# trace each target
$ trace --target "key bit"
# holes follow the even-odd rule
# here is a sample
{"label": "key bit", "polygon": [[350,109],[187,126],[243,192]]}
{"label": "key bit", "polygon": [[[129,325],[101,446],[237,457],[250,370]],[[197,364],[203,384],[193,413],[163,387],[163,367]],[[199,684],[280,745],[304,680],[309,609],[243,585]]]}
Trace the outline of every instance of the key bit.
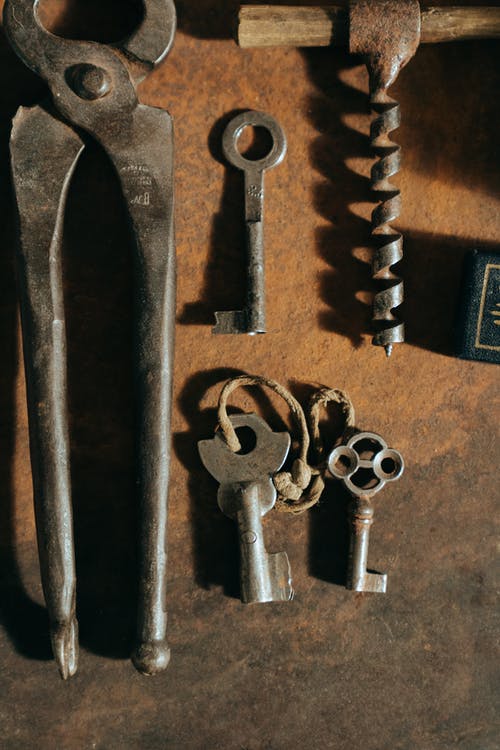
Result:
{"label": "key bit", "polygon": [[275,601],[290,601],[293,597],[290,565],[286,553],[268,554],[264,542],[262,518],[272,510],[277,500],[277,493],[272,480],[273,475],[281,469],[289,453],[291,442],[289,433],[275,433],[257,414],[231,416],[231,421],[235,429],[250,428],[255,435],[256,444],[253,450],[248,454],[235,453],[227,446],[221,434],[217,434],[213,439],[199,442],[199,452],[205,467],[220,484],[218,495],[218,504],[223,513],[237,522],[240,548],[240,570],[241,598],[244,603],[261,603]]}
{"label": "key bit", "polygon": [[[243,310],[215,312],[216,324],[213,330],[213,334],[245,334],[254,335],[266,332],[264,239],[263,230],[264,206],[264,173],[280,164],[286,155],[287,145],[285,134],[275,119],[261,112],[247,112],[233,119],[227,127],[223,137],[223,152],[228,161],[234,166],[245,173],[245,204],[247,263],[247,294],[246,305]],[[249,126],[260,127],[269,131],[273,144],[270,152],[263,159],[251,160],[246,158],[238,151],[238,141],[244,129]]]}
{"label": "key bit", "polygon": [[328,466],[330,473],[336,478],[342,481],[353,498],[349,507],[351,532],[347,581],[346,587],[357,592],[386,593],[387,587],[387,575],[367,571],[367,566],[370,530],[374,519],[374,508],[371,499],[382,490],[387,483],[397,481],[404,472],[404,459],[398,451],[389,448],[384,440],[375,433],[363,432],[355,435],[347,443],[336,448],[329,457]]}

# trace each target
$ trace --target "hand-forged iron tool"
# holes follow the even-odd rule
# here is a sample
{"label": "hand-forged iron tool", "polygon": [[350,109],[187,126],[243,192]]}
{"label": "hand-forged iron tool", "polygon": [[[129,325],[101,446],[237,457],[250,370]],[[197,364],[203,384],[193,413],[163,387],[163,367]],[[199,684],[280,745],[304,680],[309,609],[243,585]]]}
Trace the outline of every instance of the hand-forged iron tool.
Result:
{"label": "hand-forged iron tool", "polygon": [[76,673],[78,657],[78,629],[75,611],[75,564],[72,519],[67,402],[67,373],[61,249],[65,207],[71,179],[85,145],[84,138],[89,135],[102,146],[116,169],[128,208],[135,239],[135,376],[138,405],[138,486],[141,504],[141,539],[137,643],[133,658],[137,670],[151,675],[164,669],[170,660],[166,636],[165,596],[167,499],[169,476],[175,297],[175,254],[173,230],[173,127],[169,112],[139,104],[135,87],[166,56],[172,46],[176,24],[173,0],[144,0],[143,22],[127,40],[116,46],[60,39],[43,28],[37,14],[38,0],[7,0],[4,13],[5,32],[20,59],[48,83],[53,99],[35,107],[19,109],[14,121],[11,140],[12,168],[20,222],[19,274],[35,503],[42,582],[49,615],[53,651],[63,679]]}

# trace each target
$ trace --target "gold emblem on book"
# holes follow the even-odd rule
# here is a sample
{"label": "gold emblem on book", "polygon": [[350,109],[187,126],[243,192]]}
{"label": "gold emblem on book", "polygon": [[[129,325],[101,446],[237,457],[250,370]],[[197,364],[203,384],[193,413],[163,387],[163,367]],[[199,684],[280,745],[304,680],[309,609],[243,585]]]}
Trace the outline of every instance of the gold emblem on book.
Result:
{"label": "gold emblem on book", "polygon": [[500,326],[500,303],[497,303],[496,306],[497,309],[491,310],[491,315],[495,316],[494,324],[498,326]]}
{"label": "gold emblem on book", "polygon": [[[481,334],[484,317],[487,310],[486,299],[488,287],[492,273],[500,271],[500,264],[487,264],[485,271],[481,301],[476,336],[476,340],[475,344],[476,348],[494,351],[500,351],[500,346],[490,345],[486,344],[481,341]],[[500,326],[500,303],[497,303],[494,310],[488,310],[489,313],[495,317],[494,324]]]}

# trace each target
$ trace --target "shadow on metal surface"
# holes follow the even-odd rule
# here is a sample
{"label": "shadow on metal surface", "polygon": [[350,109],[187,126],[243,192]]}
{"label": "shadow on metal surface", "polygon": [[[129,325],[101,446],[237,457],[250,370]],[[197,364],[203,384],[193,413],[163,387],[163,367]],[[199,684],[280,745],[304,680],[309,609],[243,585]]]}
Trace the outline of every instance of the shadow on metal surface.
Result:
{"label": "shadow on metal surface", "polygon": [[344,124],[344,115],[365,115],[367,107],[366,96],[341,80],[341,74],[359,65],[359,61],[345,52],[326,49],[314,49],[303,53],[307,63],[309,75],[317,89],[309,98],[307,109],[311,122],[320,134],[311,145],[310,156],[313,169],[326,179],[316,184],[313,195],[316,212],[330,223],[316,230],[317,251],[332,269],[322,273],[320,281],[321,300],[329,307],[319,314],[319,324],[323,329],[337,332],[347,337],[356,348],[361,346],[364,334],[371,329],[371,308],[356,296],[361,290],[369,293],[372,287],[370,266],[364,261],[354,256],[354,249],[369,244],[370,223],[353,212],[352,204],[370,201],[370,184],[368,176],[357,174],[347,166],[346,159],[370,157],[369,137]]}
{"label": "shadow on metal surface", "polygon": [[405,234],[405,257],[401,264],[401,271],[405,279],[406,301],[402,308],[406,326],[407,344],[448,356],[454,356],[455,328],[458,301],[460,292],[463,262],[465,253],[477,246],[462,239],[410,231]]}
{"label": "shadow on metal surface", "polygon": [[[500,89],[500,46],[497,40],[486,40],[422,45],[413,61],[403,70],[393,90],[402,107],[402,123],[395,139],[403,146],[403,170],[409,169],[441,185],[439,202],[444,205],[452,199],[454,189],[497,197],[499,193],[498,142],[496,135],[500,114],[500,98],[494,94]],[[467,204],[467,197],[460,196],[457,206],[456,221],[461,233],[468,229],[466,216],[459,211],[460,203]],[[428,205],[429,212],[440,212],[440,206]],[[413,199],[411,194],[403,197],[403,201]],[[490,6],[500,5],[497,0]],[[464,5],[482,4],[469,2]],[[425,196],[421,203],[425,206]]]}
{"label": "shadow on metal surface", "polygon": [[[319,504],[309,511],[304,519],[308,524],[308,572],[313,577],[326,582],[345,587],[346,580],[349,539],[347,516],[348,494],[340,483],[327,478],[324,492]],[[330,452],[341,437],[343,426],[342,412],[338,404],[330,403],[320,416],[320,430],[325,457]],[[331,387],[336,384],[308,384],[291,381],[291,389],[304,407],[319,388]],[[311,450],[310,458],[312,465],[320,464],[323,459]]]}
{"label": "shadow on metal surface", "polygon": [[[51,660],[51,650],[48,632],[48,618],[44,608],[34,601],[26,591],[19,563],[16,539],[16,505],[14,467],[14,457],[17,414],[16,407],[16,381],[20,365],[18,355],[18,320],[13,251],[15,246],[15,234],[11,217],[1,224],[0,246],[2,250],[0,257],[0,337],[2,352],[0,371],[0,590],[0,623],[17,651],[25,657],[38,660]],[[7,176],[9,171],[6,149],[7,135],[3,127],[0,133],[0,174]],[[2,205],[12,205],[9,179],[2,179],[0,191]]]}
{"label": "shadow on metal surface", "polygon": [[233,118],[246,110],[236,109],[226,114],[215,123],[209,135],[208,146],[213,159],[224,166],[224,181],[219,212],[214,216],[210,242],[210,254],[207,260],[204,277],[204,286],[200,301],[186,304],[177,321],[184,325],[215,325],[215,310],[237,310],[241,308],[245,299],[246,283],[244,200],[244,189],[242,173],[230,166],[225,159],[222,152],[222,139],[225,128]]}
{"label": "shadow on metal surface", "polygon": [[134,464],[133,320],[132,240],[125,207],[115,173],[106,156],[95,143],[89,143],[78,166],[71,186],[66,214],[64,246],[64,273],[67,326],[69,407],[73,501],[77,571],[77,606],[81,645],[96,653],[112,658],[127,658],[130,654],[135,626],[137,515],[134,478]]}
{"label": "shadow on metal surface", "polygon": [[311,510],[309,514],[309,530],[308,571],[311,576],[320,580],[343,587],[346,585],[348,554],[349,550],[348,507],[349,497],[347,492],[335,482],[327,481],[324,493],[320,504]]}
{"label": "shadow on metal surface", "polygon": [[[443,235],[434,235],[410,230],[405,233],[405,256],[399,267],[405,281],[405,301],[402,307],[406,330],[406,346],[413,346],[450,357],[454,356],[455,328],[463,267],[463,263],[466,253],[474,249],[490,252],[498,251],[498,244],[456,238]],[[318,230],[320,252],[327,258],[332,270],[323,272],[325,295],[324,299],[332,308],[320,314],[325,329],[350,338],[356,347],[358,335],[351,320],[346,321],[345,314],[350,308],[358,276],[356,259],[351,257],[349,266],[349,255],[335,252],[336,230]],[[359,335],[371,335],[369,324],[371,309],[367,303],[364,318],[366,325],[362,327],[360,319]]]}
{"label": "shadow on metal surface", "polygon": [[207,591],[214,585],[222,586],[225,595],[232,598],[239,598],[239,549],[234,523],[221,512],[217,504],[217,496],[218,486],[202,465],[197,446],[199,440],[213,436],[217,420],[216,396],[214,393],[214,405],[204,409],[200,406],[208,390],[231,378],[243,374],[238,370],[222,368],[216,370],[196,373],[188,379],[179,397],[179,407],[189,426],[189,431],[175,434],[173,442],[174,449],[179,459],[189,473],[188,488],[190,499],[194,572],[196,584]]}
{"label": "shadow on metal surface", "polygon": [[233,37],[233,31],[238,9],[240,4],[240,0],[176,0],[179,30],[191,36],[204,39],[224,39]]}
{"label": "shadow on metal surface", "polygon": [[[20,103],[29,105],[38,99],[43,88],[40,83],[22,64],[11,51],[2,32],[0,32],[0,52],[3,61],[0,67],[0,196],[4,211],[0,229],[0,342],[2,353],[0,361],[0,622],[17,652],[27,658],[46,661],[52,659],[48,628],[48,619],[44,608],[34,601],[26,590],[18,559],[19,550],[16,541],[16,505],[14,467],[15,435],[19,415],[15,412],[16,382],[21,364],[18,355],[18,313],[14,256],[18,240],[15,224],[15,207],[10,176],[9,142],[12,119]],[[38,571],[34,570],[33,579],[38,579]],[[35,553],[32,558],[37,566]]]}

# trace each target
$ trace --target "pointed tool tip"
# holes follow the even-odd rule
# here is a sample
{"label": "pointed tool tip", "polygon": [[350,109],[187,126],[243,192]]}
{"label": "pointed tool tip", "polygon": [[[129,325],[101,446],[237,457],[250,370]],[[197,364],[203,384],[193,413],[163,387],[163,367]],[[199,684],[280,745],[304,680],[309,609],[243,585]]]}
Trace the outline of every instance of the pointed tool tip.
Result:
{"label": "pointed tool tip", "polygon": [[136,648],[132,656],[132,660],[135,667],[139,672],[147,676],[154,676],[166,670],[169,664],[171,656],[171,652],[166,641],[156,641],[139,643]]}
{"label": "pointed tool tip", "polygon": [[392,344],[385,346],[385,350],[387,358],[390,358],[393,352],[393,346]]}
{"label": "pointed tool tip", "polygon": [[76,618],[66,623],[60,623],[52,627],[51,632],[52,646],[55,659],[60,673],[63,680],[67,680],[74,676],[78,667],[78,624]]}

